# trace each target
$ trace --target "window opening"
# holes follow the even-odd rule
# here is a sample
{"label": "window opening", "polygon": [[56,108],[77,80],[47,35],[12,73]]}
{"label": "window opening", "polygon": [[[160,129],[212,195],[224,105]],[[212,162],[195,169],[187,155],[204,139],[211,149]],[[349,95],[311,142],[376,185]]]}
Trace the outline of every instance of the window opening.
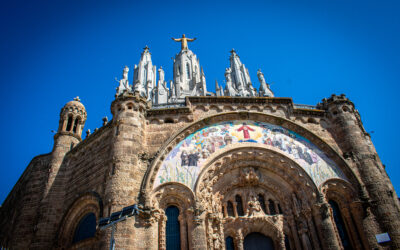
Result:
{"label": "window opening", "polygon": [[234,212],[233,205],[231,201],[228,201],[227,204],[227,210],[228,216],[234,217]]}
{"label": "window opening", "polygon": [[271,215],[275,215],[276,213],[275,204],[273,200],[271,199],[269,199],[269,210]]}
{"label": "window opening", "polygon": [[75,119],[75,120],[73,128],[73,132],[76,133],[77,132],[77,128],[80,122],[79,118]]}
{"label": "window opening", "polygon": [[267,213],[266,208],[264,196],[261,194],[258,195],[258,200],[260,204],[262,209],[264,212],[265,213]]}
{"label": "window opening", "polygon": [[181,249],[180,244],[180,224],[178,219],[179,213],[179,209],[175,206],[169,206],[165,211],[166,217],[167,215],[166,230],[166,249],[169,250],[179,250]]}
{"label": "window opening", "polygon": [[234,242],[232,237],[230,236],[229,236],[225,239],[226,249],[227,250],[232,250],[236,249],[234,247]]}
{"label": "window opening", "polygon": [[72,244],[83,240],[89,238],[94,237],[96,232],[96,217],[94,213],[89,213],[83,217],[80,221],[75,231]]}
{"label": "window opening", "polygon": [[333,213],[334,220],[341,240],[343,245],[344,249],[352,249],[347,231],[345,227],[344,221],[341,214],[338,204],[335,201],[331,200],[327,203],[329,203],[332,209]]}
{"label": "window opening", "polygon": [[72,126],[72,116],[69,116],[68,119],[66,130],[66,131],[70,131]]}
{"label": "window opening", "polygon": [[237,212],[239,216],[244,216],[244,212],[243,208],[242,199],[240,195],[236,195],[235,198],[236,203],[237,207]]}

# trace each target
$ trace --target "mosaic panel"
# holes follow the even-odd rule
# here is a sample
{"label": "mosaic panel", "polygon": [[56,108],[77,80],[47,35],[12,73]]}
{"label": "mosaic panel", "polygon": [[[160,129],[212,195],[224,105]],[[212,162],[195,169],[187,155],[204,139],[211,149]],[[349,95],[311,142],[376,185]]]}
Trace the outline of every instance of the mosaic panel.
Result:
{"label": "mosaic panel", "polygon": [[269,145],[282,152],[291,156],[308,174],[318,186],[326,180],[332,178],[339,178],[346,179],[342,171],[326,155],[307,139],[294,132],[280,126],[262,122],[247,121],[240,120],[214,124],[200,129],[187,137],[182,141],[177,144],[164,160],[157,174],[154,187],[167,182],[179,182],[184,184],[193,189],[204,163],[210,155],[222,149],[228,145],[245,142],[264,144]]}

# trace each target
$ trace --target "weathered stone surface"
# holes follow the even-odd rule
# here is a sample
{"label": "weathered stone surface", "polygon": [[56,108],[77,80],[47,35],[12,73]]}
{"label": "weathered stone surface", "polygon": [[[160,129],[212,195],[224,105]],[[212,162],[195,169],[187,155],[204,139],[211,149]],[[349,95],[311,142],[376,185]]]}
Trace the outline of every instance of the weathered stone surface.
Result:
{"label": "weathered stone surface", "polygon": [[[94,237],[73,244],[73,237],[80,220],[88,213],[94,213],[97,220],[134,203],[139,204],[142,210],[141,214],[118,223],[115,233],[116,249],[166,249],[166,207],[175,206],[179,209],[180,241],[182,249],[224,249],[226,237],[231,237],[237,249],[242,249],[247,235],[252,232],[259,232],[271,238],[276,249],[283,249],[289,244],[292,249],[339,249],[344,248],[329,201],[338,203],[351,249],[400,248],[399,201],[370,139],[364,129],[359,115],[352,102],[343,96],[333,96],[319,104],[317,109],[297,108],[289,98],[186,97],[186,106],[163,109],[151,109],[145,99],[137,95],[121,95],[111,105],[113,119],[81,142],[80,136],[86,119],[84,107],[77,100],[62,109],[59,130],[55,137],[54,147],[52,153],[34,157],[0,209],[0,245],[13,249],[109,249],[111,229],[97,230]],[[232,145],[209,156],[193,189],[176,182],[168,182],[154,188],[153,184],[158,170],[168,153],[185,138],[200,129],[222,121],[250,120],[279,125],[302,136],[318,147],[345,174],[346,179],[329,179],[318,187],[293,159],[270,148],[247,143]],[[392,241],[386,245],[378,245],[374,235],[388,231]],[[72,125],[67,129],[69,116],[81,121],[74,133]]]}

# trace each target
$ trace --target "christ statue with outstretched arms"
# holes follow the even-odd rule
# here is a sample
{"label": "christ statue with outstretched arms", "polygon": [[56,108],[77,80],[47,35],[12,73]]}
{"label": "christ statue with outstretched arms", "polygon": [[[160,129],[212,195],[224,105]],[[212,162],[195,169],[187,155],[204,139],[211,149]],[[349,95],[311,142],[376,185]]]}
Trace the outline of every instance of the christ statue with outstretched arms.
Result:
{"label": "christ statue with outstretched arms", "polygon": [[184,35],[183,33],[182,38],[175,39],[177,38],[173,38],[171,39],[177,42],[181,42],[181,50],[188,50],[187,42],[191,42],[196,40],[196,38],[193,38],[193,39],[185,37],[185,33]]}

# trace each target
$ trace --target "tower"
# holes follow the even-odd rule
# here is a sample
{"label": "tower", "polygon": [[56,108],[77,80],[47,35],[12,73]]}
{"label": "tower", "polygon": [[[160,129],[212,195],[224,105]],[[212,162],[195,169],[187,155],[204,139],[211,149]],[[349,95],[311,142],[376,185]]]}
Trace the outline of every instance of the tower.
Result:
{"label": "tower", "polygon": [[151,54],[147,45],[141,55],[141,58],[138,65],[135,65],[134,70],[134,77],[133,81],[134,85],[134,91],[139,92],[141,96],[146,97],[147,101],[152,99],[153,90],[156,85],[156,66],[152,65]]}
{"label": "tower", "polygon": [[[392,249],[398,249],[400,240],[400,217],[397,196],[377,153],[369,135],[364,128],[360,116],[353,103],[343,94],[338,96],[334,95],[327,99],[323,99],[322,103],[318,104],[317,108],[324,109],[328,112],[329,123],[327,126],[334,138],[342,149],[344,158],[351,162],[359,174],[366,193],[362,194],[365,204],[364,208],[365,216],[363,221],[363,225],[368,233],[369,245],[374,248],[379,248],[373,235],[388,232],[392,241]],[[373,217],[381,223],[377,224]]]}
{"label": "tower", "polygon": [[[140,156],[144,154],[145,136],[144,132],[146,124],[145,119],[145,112],[148,107],[146,98],[135,92],[133,96],[132,94],[116,98],[111,105],[111,111],[113,116],[112,123],[111,145],[110,152],[112,158],[110,175],[107,177],[104,194],[105,206],[105,212],[110,213],[120,210],[124,207],[132,204],[137,203],[136,198],[138,195],[143,176],[147,167],[147,162]],[[134,234],[134,220],[127,220],[126,223],[118,225],[129,234]],[[132,246],[134,238],[130,238],[126,243],[120,243],[122,247]]]}
{"label": "tower", "polygon": [[182,42],[182,48],[180,52],[176,55],[174,59],[173,72],[173,85],[175,85],[170,88],[174,88],[172,99],[175,100],[183,99],[186,96],[205,96],[207,92],[204,72],[200,65],[196,55],[192,51],[188,49],[187,45],[187,41],[191,41],[195,39],[189,39],[184,36],[179,39],[175,39],[175,41]]}
{"label": "tower", "polygon": [[66,189],[62,187],[68,181],[66,173],[69,168],[62,166],[67,166],[65,162],[66,154],[76,145],[81,141],[81,133],[87,118],[87,114],[84,106],[80,101],[79,96],[65,105],[61,110],[58,130],[54,137],[54,144],[49,163],[48,164],[48,177],[44,189],[38,212],[38,216],[44,220],[38,222],[37,227],[37,231],[35,231],[35,236],[31,246],[34,249],[39,249],[39,246],[47,246],[43,248],[50,248],[52,243],[50,239],[49,235],[55,235],[57,230],[57,223],[63,215],[58,212],[62,210],[63,202],[63,195]]}

